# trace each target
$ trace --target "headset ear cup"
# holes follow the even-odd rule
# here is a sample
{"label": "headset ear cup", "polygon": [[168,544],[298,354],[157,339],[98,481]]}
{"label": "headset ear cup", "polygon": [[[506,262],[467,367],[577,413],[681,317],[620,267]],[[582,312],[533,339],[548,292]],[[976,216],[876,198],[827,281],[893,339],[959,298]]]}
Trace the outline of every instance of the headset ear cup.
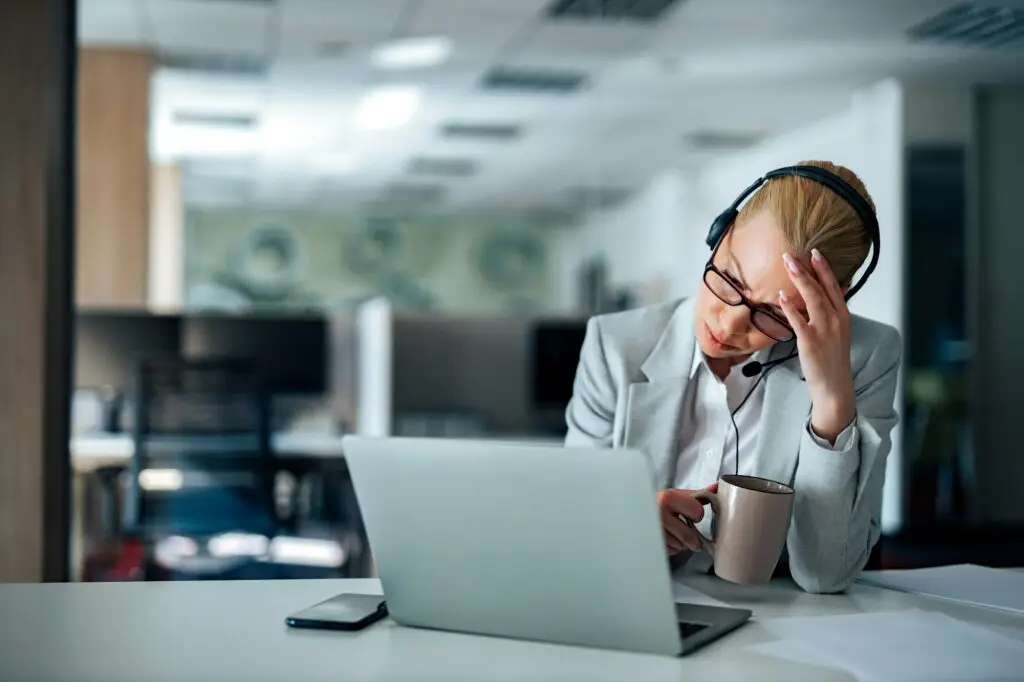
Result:
{"label": "headset ear cup", "polygon": [[713,250],[738,215],[738,211],[731,207],[715,218],[712,224],[707,237],[706,245]]}

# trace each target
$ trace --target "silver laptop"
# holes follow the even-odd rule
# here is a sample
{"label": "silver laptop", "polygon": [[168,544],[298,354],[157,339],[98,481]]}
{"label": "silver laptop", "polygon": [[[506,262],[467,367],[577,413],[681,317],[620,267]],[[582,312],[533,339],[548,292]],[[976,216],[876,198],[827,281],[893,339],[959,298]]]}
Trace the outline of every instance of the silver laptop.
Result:
{"label": "silver laptop", "polygon": [[636,451],[578,449],[487,441],[403,438],[366,438],[349,436],[342,443],[391,618],[402,625],[666,655],[683,655],[740,626],[752,616],[749,610],[674,603],[648,458]]}

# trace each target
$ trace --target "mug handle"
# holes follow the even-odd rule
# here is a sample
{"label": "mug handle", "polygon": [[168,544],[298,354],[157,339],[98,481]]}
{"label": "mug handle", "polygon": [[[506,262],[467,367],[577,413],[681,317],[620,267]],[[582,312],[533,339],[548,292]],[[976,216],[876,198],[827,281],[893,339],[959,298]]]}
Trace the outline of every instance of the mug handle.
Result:
{"label": "mug handle", "polygon": [[[701,490],[694,493],[693,498],[703,504],[710,504],[713,512],[717,515],[719,507],[719,499],[716,493],[706,490]],[[703,535],[696,527],[693,521],[684,517],[680,517],[697,535],[700,540],[703,547],[713,558],[715,553],[715,541]]]}

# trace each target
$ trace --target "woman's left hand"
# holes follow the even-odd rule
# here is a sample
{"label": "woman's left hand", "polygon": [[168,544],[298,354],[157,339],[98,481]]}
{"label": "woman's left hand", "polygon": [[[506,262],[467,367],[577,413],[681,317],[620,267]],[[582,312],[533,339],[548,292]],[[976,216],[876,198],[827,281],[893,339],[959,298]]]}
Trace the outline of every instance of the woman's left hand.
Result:
{"label": "woman's left hand", "polygon": [[850,353],[850,315],[842,289],[828,264],[816,249],[812,251],[810,271],[788,253],[783,256],[790,277],[806,306],[806,314],[801,311],[779,290],[779,303],[795,333],[800,362],[812,400],[811,427],[818,436],[834,443],[839,434],[856,418],[856,401],[852,376]]}

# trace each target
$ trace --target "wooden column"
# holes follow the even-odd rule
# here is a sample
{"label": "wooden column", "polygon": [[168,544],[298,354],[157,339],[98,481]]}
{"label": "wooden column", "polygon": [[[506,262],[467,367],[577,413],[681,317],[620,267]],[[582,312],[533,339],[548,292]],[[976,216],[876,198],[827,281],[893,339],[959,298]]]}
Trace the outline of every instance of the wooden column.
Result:
{"label": "wooden column", "polygon": [[65,580],[68,572],[69,482],[68,430],[71,369],[72,278],[74,235],[74,99],[76,27],[75,0],[3,0],[0,4],[0,150],[0,582],[27,582]]}
{"label": "wooden column", "polygon": [[149,255],[150,191],[149,131],[150,123],[150,85],[153,66],[153,56],[143,51],[86,47],[79,50],[78,102],[77,214],[76,297],[79,305],[141,309],[146,306]]}

